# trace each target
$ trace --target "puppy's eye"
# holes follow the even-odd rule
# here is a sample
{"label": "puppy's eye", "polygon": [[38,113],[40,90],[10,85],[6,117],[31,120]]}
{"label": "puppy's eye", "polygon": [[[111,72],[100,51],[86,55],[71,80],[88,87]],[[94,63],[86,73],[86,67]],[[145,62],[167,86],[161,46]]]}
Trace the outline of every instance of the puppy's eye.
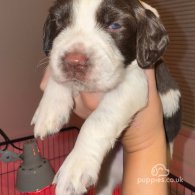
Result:
{"label": "puppy's eye", "polygon": [[122,26],[118,23],[112,23],[111,26],[110,24],[108,28],[112,30],[117,30],[121,28]]}

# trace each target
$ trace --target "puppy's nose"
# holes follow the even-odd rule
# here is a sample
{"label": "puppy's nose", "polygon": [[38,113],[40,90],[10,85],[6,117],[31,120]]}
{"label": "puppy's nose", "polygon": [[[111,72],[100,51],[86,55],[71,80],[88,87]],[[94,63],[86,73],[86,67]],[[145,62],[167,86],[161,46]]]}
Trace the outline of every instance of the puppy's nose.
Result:
{"label": "puppy's nose", "polygon": [[66,66],[66,68],[71,69],[82,70],[86,68],[87,67],[87,63],[88,59],[86,56],[86,55],[79,53],[69,53],[65,55],[64,60],[64,66]]}

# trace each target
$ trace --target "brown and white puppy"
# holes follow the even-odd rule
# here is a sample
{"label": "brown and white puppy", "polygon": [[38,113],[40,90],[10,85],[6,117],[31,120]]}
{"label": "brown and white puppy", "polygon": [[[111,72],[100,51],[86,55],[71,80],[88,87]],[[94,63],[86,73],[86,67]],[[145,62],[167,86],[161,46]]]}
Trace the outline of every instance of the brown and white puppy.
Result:
{"label": "brown and white puppy", "polygon": [[[143,69],[153,66],[156,71],[157,88],[163,105],[164,121],[166,132],[168,142],[172,142],[180,127],[180,93],[177,86],[169,74],[161,57],[165,50],[168,43],[168,36],[165,29],[160,20],[157,11],[150,6],[137,0],[57,0],[51,8],[44,29],[44,50],[49,57],[52,73],[42,99],[31,122],[36,125],[34,131],[36,137],[41,137],[58,132],[64,124],[68,122],[70,114],[74,105],[73,97],[81,91],[104,91],[105,95],[97,108],[87,119],[81,129],[74,148],[65,161],[58,172],[54,180],[56,184],[56,194],[59,195],[83,194],[87,187],[96,183],[102,162],[108,151],[114,146],[115,142],[122,132],[130,123],[134,115],[147,105],[148,97],[148,85],[146,76]],[[111,194],[112,189],[118,181],[119,176],[111,179],[106,187],[101,189],[98,194],[107,195]],[[115,173],[114,168],[118,166],[117,161],[113,160],[110,175]]]}

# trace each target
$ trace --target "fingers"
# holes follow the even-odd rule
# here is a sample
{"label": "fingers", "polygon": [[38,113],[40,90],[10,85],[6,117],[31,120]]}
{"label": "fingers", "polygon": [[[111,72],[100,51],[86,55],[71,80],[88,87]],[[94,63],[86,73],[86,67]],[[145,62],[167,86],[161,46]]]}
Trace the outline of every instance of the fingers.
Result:
{"label": "fingers", "polygon": [[104,93],[100,92],[91,93],[89,92],[81,92],[80,95],[84,105],[91,111],[94,111],[97,107],[102,99],[104,95]]}
{"label": "fingers", "polygon": [[81,92],[79,95],[74,98],[75,102],[74,113],[78,115],[80,117],[84,119],[86,119],[91,113],[93,111],[96,109],[103,96],[103,93],[93,93],[85,92]]}
{"label": "fingers", "polygon": [[79,95],[75,97],[74,100],[75,103],[73,111],[76,115],[83,119],[85,119],[90,115],[91,111],[91,110],[88,109],[84,104],[82,98],[81,100],[81,95]]}
{"label": "fingers", "polygon": [[43,91],[44,91],[47,85],[49,77],[50,77],[51,73],[51,67],[49,66],[47,66],[46,70],[41,81],[40,85],[40,89]]}

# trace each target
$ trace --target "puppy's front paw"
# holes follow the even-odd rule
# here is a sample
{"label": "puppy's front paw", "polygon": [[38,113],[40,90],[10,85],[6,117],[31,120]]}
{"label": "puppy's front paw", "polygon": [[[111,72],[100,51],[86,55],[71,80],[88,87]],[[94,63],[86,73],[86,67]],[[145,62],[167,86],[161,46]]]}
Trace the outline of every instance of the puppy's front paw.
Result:
{"label": "puppy's front paw", "polygon": [[73,106],[73,102],[71,89],[69,86],[57,83],[56,81],[51,78],[50,78],[48,82],[47,86],[44,92],[44,94],[38,107],[31,122],[31,124],[35,125],[34,129],[34,133],[35,137],[38,137],[42,138],[46,136],[48,134],[52,134],[57,132],[61,129],[64,124],[68,122],[69,118],[70,112]]}
{"label": "puppy's front paw", "polygon": [[34,130],[34,136],[42,138],[49,134],[53,134],[59,131],[66,122],[67,124],[69,117],[69,110],[65,110],[67,109],[66,106],[65,106],[59,102],[54,103],[53,101],[49,101],[44,99],[43,98],[40,104],[35,113],[31,123],[35,125]]}
{"label": "puppy's front paw", "polygon": [[57,184],[56,185],[56,195],[65,195],[63,194],[70,195],[81,195],[87,192],[87,188],[95,184],[96,183],[99,169],[97,165],[95,165],[96,163],[85,156],[81,156],[82,154],[77,152],[73,150],[62,165],[55,177],[53,183]]}

